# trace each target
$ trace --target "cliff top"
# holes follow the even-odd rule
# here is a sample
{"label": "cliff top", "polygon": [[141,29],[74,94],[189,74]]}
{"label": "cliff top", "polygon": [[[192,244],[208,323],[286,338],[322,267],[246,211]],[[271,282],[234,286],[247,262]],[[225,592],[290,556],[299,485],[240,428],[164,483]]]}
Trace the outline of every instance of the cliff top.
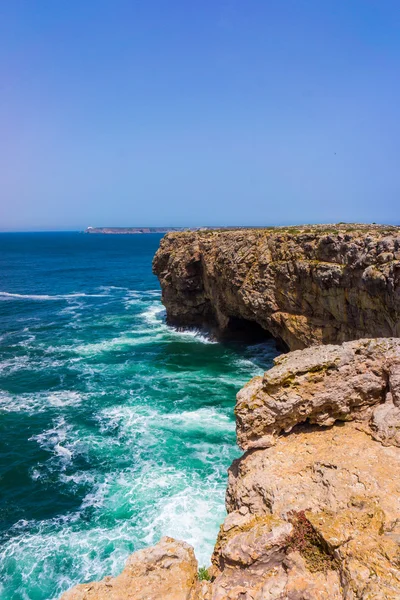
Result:
{"label": "cliff top", "polygon": [[376,233],[383,235],[398,234],[400,231],[400,225],[390,225],[371,223],[373,224],[361,223],[340,223],[330,224],[308,224],[285,226],[273,226],[225,227],[195,228],[178,231],[171,231],[172,235],[176,235],[180,236],[196,234],[205,235],[212,235],[218,233],[241,233],[246,232],[278,234],[289,234],[293,235],[306,234],[322,234],[357,233]]}

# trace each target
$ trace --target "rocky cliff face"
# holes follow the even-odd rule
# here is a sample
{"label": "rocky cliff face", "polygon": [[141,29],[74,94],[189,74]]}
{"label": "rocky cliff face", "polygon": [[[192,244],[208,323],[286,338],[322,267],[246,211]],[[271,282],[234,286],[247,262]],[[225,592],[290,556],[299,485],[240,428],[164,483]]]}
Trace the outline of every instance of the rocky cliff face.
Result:
{"label": "rocky cliff face", "polygon": [[400,452],[398,433],[400,429],[400,339],[365,339],[336,346],[318,346],[277,358],[274,367],[261,378],[255,378],[239,392],[236,409],[239,442],[247,452],[230,467],[226,502],[228,515],[220,529],[209,571],[210,581],[199,582],[196,576],[197,564],[192,550],[186,543],[164,538],[156,547],[133,554],[120,577],[77,587],[63,596],[63,600],[250,600],[397,600],[400,596]]}
{"label": "rocky cliff face", "polygon": [[316,344],[340,343],[359,338],[400,336],[400,228],[358,225],[335,225],[294,228],[282,228],[227,231],[209,231],[170,233],[165,236],[154,259],[153,270],[160,280],[168,321],[177,326],[216,326],[222,331],[237,327],[241,319],[257,323],[293,350]]}

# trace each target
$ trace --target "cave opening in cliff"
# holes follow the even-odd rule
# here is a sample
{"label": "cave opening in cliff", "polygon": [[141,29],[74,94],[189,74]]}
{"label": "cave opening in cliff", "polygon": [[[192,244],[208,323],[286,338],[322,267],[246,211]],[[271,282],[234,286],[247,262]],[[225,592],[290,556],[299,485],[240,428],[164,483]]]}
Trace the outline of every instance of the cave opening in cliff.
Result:
{"label": "cave opening in cliff", "polygon": [[224,340],[229,341],[237,341],[249,344],[254,344],[261,343],[268,340],[272,340],[275,342],[277,349],[281,352],[285,353],[290,350],[286,343],[280,338],[273,336],[269,331],[265,329],[258,323],[251,320],[238,317],[229,317],[228,323],[223,333]]}

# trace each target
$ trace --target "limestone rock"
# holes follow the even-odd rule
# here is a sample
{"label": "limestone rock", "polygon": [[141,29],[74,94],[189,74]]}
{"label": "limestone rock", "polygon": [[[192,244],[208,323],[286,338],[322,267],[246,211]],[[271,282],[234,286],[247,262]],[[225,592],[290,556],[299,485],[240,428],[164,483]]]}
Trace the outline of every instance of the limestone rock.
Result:
{"label": "limestone rock", "polygon": [[369,225],[335,225],[256,229],[247,229],[169,233],[163,239],[153,262],[153,270],[159,278],[169,323],[180,326],[216,326],[221,330],[226,330],[233,326],[236,318],[255,322],[275,337],[281,339],[293,350],[317,344],[340,343],[358,338],[400,336],[400,228]]}
{"label": "limestone rock", "polygon": [[294,426],[305,421],[323,426],[329,426],[338,421],[358,420],[369,424],[371,433],[378,439],[389,445],[400,445],[400,340],[395,338],[348,341],[340,346],[329,345],[313,347],[283,355],[275,359],[275,366],[260,377],[253,378],[238,394],[236,408],[238,443],[243,449],[272,446],[278,434],[291,431]]}
{"label": "limestone rock", "polygon": [[60,600],[196,600],[200,600],[199,583],[197,577],[197,564],[192,547],[184,543],[164,536],[156,546],[140,550],[130,556],[122,573],[115,578],[107,577],[101,581],[78,585],[63,595]]}
{"label": "limestone rock", "polygon": [[311,572],[300,553],[289,549],[294,529],[293,525],[287,521],[270,515],[264,516],[247,515],[243,516],[238,513],[230,513],[220,531],[213,557],[214,569],[214,579],[212,586],[212,600],[276,600],[280,599],[295,600],[342,600],[339,572],[329,569]]}
{"label": "limestone rock", "polygon": [[[248,519],[271,515],[276,519],[290,520],[293,513],[303,513],[321,539],[322,546],[337,560],[335,585],[331,576],[332,596],[349,600],[393,600],[400,597],[400,452],[398,448],[384,446],[359,429],[357,423],[346,423],[328,429],[305,427],[279,439],[275,447],[250,451],[230,467],[227,495],[227,509],[233,514],[247,511]],[[299,585],[289,574],[286,584],[299,591]],[[311,584],[307,581],[306,588],[311,596],[299,596],[306,598],[325,597],[312,594]],[[277,599],[289,597],[286,587],[283,595],[270,596]],[[306,575],[311,568],[305,564]]]}
{"label": "limestone rock", "polygon": [[327,509],[335,512],[346,509],[350,497],[362,494],[375,500],[386,514],[385,531],[395,531],[400,524],[400,452],[397,448],[384,446],[359,429],[357,423],[347,423],[327,429],[312,427],[305,427],[280,438],[275,446],[267,449],[250,451],[233,463],[229,470],[227,494],[227,508],[229,512],[244,508],[253,514],[273,514],[279,517],[286,516],[288,512],[308,510],[318,512]]}

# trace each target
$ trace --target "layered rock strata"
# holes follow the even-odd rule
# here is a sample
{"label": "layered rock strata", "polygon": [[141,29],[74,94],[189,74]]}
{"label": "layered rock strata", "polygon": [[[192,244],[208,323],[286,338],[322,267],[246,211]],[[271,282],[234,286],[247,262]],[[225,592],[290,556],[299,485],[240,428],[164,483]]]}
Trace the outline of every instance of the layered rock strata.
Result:
{"label": "layered rock strata", "polygon": [[274,361],[275,366],[260,377],[253,378],[237,395],[236,414],[238,443],[244,449],[274,445],[278,433],[291,431],[295,425],[306,421],[322,426],[331,426],[337,421],[356,421],[365,423],[370,433],[384,444],[400,446],[400,338],[349,341],[340,346],[332,345],[314,347],[280,356]]}
{"label": "layered rock strata", "polygon": [[237,396],[238,439],[247,452],[230,467],[226,503],[228,514],[220,529],[209,570],[210,581],[199,582],[196,576],[197,564],[192,550],[186,543],[164,538],[156,547],[133,554],[124,572],[117,578],[79,586],[63,596],[63,600],[143,599],[164,600],[396,600],[400,597],[400,460],[398,411],[400,402],[400,339],[366,339],[337,346],[314,347],[302,352],[293,352],[275,360],[275,366],[261,378],[254,378]]}
{"label": "layered rock strata", "polygon": [[216,326],[221,332],[236,327],[238,319],[255,322],[293,350],[317,344],[340,343],[358,338],[400,336],[400,229],[396,227],[338,224],[340,225],[240,230],[230,230],[169,233],[162,240],[153,262],[153,269],[160,281],[169,323],[179,326]]}

